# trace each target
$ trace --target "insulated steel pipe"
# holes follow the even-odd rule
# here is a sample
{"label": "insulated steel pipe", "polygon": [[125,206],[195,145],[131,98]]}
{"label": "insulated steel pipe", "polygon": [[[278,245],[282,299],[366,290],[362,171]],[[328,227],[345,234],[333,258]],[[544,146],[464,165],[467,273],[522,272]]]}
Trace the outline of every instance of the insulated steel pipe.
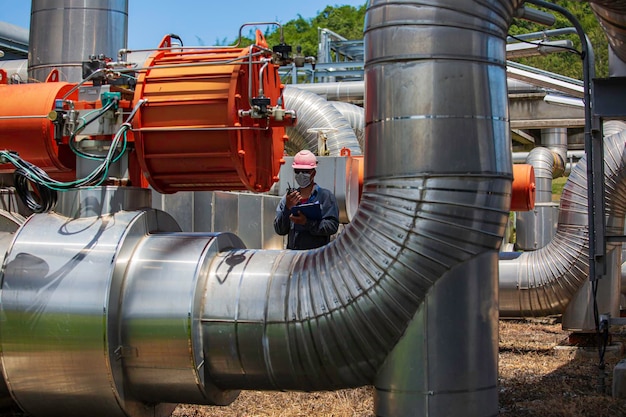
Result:
{"label": "insulated steel pipe", "polygon": [[[418,414],[456,416],[497,415],[497,254],[505,229],[511,197],[512,168],[507,106],[505,36],[518,1],[489,1],[389,2],[380,0],[369,3],[366,22],[367,160],[361,204],[351,224],[329,245],[313,251],[269,251],[237,249],[234,243],[212,244],[212,239],[170,232],[146,212],[124,212],[99,217],[70,220],[56,215],[33,215],[19,231],[3,267],[2,312],[8,320],[1,330],[3,364],[9,388],[19,405],[33,415],[165,416],[171,402],[227,404],[239,389],[296,390],[326,390],[374,384],[377,390],[376,411],[379,415],[410,416]],[[422,342],[414,354],[405,348],[417,339]]]}
{"label": "insulated steel pipe", "polygon": [[345,118],[354,131],[360,148],[364,149],[365,121],[364,108],[360,106],[346,102],[338,101],[329,101]]}
{"label": "insulated steel pipe", "polygon": [[84,218],[69,218],[53,214],[32,215],[17,232],[9,248],[4,262],[0,309],[3,319],[0,334],[2,366],[10,395],[23,410],[34,416],[115,416],[164,417],[170,415],[177,402],[204,404],[228,404],[236,398],[238,391],[223,391],[206,380],[199,320],[205,273],[217,251],[243,247],[240,239],[228,234],[183,234],[170,216],[157,210],[125,211]]}
{"label": "insulated steel pipe", "polygon": [[29,77],[43,82],[53,69],[58,69],[61,81],[78,82],[83,78],[82,62],[88,61],[90,55],[101,55],[115,59],[118,50],[126,47],[128,28],[128,0],[63,0],[59,1],[47,0],[32,0],[30,25],[28,69]]}
{"label": "insulated steel pipe", "polygon": [[[540,250],[515,254],[503,253],[499,263],[500,269],[500,317],[541,317],[563,313],[577,291],[588,279],[589,268],[588,249],[588,221],[586,213],[588,201],[586,197],[587,184],[586,157],[583,157],[572,171],[562,193],[557,231],[551,242]],[[605,136],[605,174],[607,225],[607,234],[620,235],[624,228],[624,215],[626,208],[623,188],[626,181],[626,157],[623,152],[626,141],[626,125],[620,122],[606,122],[604,131],[611,136]],[[607,250],[613,250],[617,247],[608,245]]]}
{"label": "insulated steel pipe", "polygon": [[318,154],[318,131],[324,133],[327,139],[326,146],[330,156],[339,156],[343,148],[349,149],[352,155],[361,155],[362,152],[354,131],[352,127],[339,111],[325,99],[312,92],[293,87],[287,87],[283,92],[286,107],[295,110],[298,115],[298,125],[285,128],[290,140],[285,143],[285,150],[292,155],[303,149],[308,149]]}
{"label": "insulated steel pipe", "polygon": [[[514,12],[521,1],[459,1],[407,2],[372,1],[367,12],[365,28],[366,62],[366,175],[362,205],[366,207],[373,196],[381,220],[394,224],[412,223],[403,256],[416,255],[407,265],[414,265],[407,281],[417,283],[423,288],[424,300],[415,311],[414,320],[408,325],[407,336],[414,344],[400,339],[375,380],[377,414],[383,416],[438,415],[497,415],[497,278],[497,252],[508,214],[511,189],[511,160],[507,98],[505,37]],[[397,218],[393,215],[404,206],[416,210],[412,220]],[[404,198],[414,195],[416,206],[398,205],[391,196]],[[371,233],[390,237],[395,235],[377,226]],[[468,292],[451,290],[457,285],[466,286]],[[369,225],[353,221],[357,225],[369,232]],[[407,344],[416,346],[410,353]]]}

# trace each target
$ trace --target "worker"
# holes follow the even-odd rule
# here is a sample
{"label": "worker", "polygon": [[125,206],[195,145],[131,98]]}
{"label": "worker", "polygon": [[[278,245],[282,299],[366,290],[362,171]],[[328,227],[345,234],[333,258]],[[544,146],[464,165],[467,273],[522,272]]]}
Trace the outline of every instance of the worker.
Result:
{"label": "worker", "polygon": [[337,201],[335,196],[330,190],[320,187],[314,180],[316,174],[317,162],[316,156],[308,150],[302,150],[295,155],[292,166],[295,176],[295,180],[299,186],[297,189],[288,189],[286,194],[282,198],[277,208],[274,223],[275,232],[281,236],[288,235],[287,249],[303,250],[317,248],[329,244],[331,236],[337,232],[339,226]]}

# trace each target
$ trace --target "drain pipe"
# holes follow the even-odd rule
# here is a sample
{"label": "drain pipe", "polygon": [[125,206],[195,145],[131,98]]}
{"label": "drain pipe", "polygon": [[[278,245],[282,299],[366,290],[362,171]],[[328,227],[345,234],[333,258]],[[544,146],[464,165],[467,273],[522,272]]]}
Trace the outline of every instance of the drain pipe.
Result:
{"label": "drain pipe", "polygon": [[[551,242],[540,250],[521,253],[502,253],[500,261],[500,317],[543,317],[563,313],[581,287],[588,281],[589,267],[588,247],[589,235],[587,213],[587,159],[585,155],[574,167],[564,188],[561,198],[557,231]],[[611,135],[604,139],[607,224],[607,234],[622,234],[624,227],[624,211],[626,207],[624,200],[624,192],[626,156],[622,155],[626,139],[626,125],[621,122],[605,122],[604,132]],[[616,315],[614,300],[612,297],[598,310]],[[589,323],[566,325],[573,330],[585,330]],[[619,249],[621,245],[607,245],[607,254]],[[609,272],[610,282],[616,281],[611,277],[617,273]],[[615,259],[611,254],[609,259]]]}
{"label": "drain pipe", "polygon": [[287,86],[283,93],[286,108],[294,109],[297,113],[299,121],[295,126],[287,127],[286,132],[290,139],[285,144],[285,149],[288,154],[292,155],[303,149],[308,149],[315,153],[318,153],[318,135],[315,130],[323,130],[327,138],[326,146],[330,156],[340,156],[341,149],[348,148],[352,155],[362,155],[361,149],[351,126],[341,113],[325,99],[314,93],[294,87]]}

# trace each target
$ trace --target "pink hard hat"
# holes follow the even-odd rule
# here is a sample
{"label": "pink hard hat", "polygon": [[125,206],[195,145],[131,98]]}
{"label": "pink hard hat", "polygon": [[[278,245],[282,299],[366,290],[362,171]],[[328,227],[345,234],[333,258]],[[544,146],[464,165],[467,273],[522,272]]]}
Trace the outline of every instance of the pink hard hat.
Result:
{"label": "pink hard hat", "polygon": [[311,151],[307,150],[303,150],[298,152],[295,156],[293,161],[292,168],[297,169],[315,169],[317,166],[317,162],[316,157]]}

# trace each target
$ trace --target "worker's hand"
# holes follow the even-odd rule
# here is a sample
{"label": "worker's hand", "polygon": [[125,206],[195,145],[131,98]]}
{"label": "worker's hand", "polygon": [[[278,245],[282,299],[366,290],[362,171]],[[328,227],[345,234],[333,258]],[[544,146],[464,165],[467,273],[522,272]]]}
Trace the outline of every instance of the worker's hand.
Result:
{"label": "worker's hand", "polygon": [[301,225],[305,225],[307,221],[307,217],[301,212],[299,211],[298,210],[297,215],[291,214],[289,218],[290,218],[290,222],[291,221],[295,224]]}
{"label": "worker's hand", "polygon": [[295,206],[300,203],[301,199],[301,197],[300,193],[296,190],[286,195],[286,202],[285,204],[287,209],[290,210]]}

